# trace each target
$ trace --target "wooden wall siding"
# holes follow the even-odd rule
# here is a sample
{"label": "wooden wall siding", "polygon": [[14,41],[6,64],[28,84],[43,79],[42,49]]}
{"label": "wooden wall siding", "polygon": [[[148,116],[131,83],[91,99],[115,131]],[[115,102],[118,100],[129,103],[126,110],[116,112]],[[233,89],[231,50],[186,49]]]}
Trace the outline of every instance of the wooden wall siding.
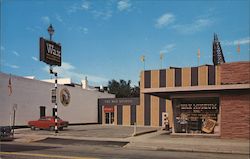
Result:
{"label": "wooden wall siding", "polygon": [[151,105],[150,107],[151,103],[151,99],[150,95],[146,94],[144,96],[144,125],[146,126],[150,126],[151,122],[150,124],[151,118],[151,109],[150,111]]}
{"label": "wooden wall siding", "polygon": [[208,85],[215,85],[215,66],[211,65],[212,66],[208,66]]}
{"label": "wooden wall siding", "polygon": [[140,90],[143,90],[144,88],[144,71],[141,71],[140,76]]}
{"label": "wooden wall siding", "polygon": [[182,86],[191,86],[191,68],[183,68],[182,71]]}
{"label": "wooden wall siding", "polygon": [[105,124],[105,119],[104,106],[102,106],[102,124]]}
{"label": "wooden wall siding", "polygon": [[151,118],[151,126],[159,126],[159,97],[153,96],[151,96],[151,106],[150,110],[151,108],[151,114],[150,112]]}
{"label": "wooden wall siding", "polygon": [[166,80],[167,78],[167,87],[174,87],[174,80],[175,82],[174,75],[174,69],[167,69],[166,77],[167,75]]}
{"label": "wooden wall siding", "polygon": [[159,77],[160,75],[159,80],[159,84],[160,86],[158,87],[166,87],[166,69],[162,70],[161,69],[159,73],[160,73]]}
{"label": "wooden wall siding", "polygon": [[114,125],[117,125],[117,106],[114,106]]}
{"label": "wooden wall siding", "polygon": [[120,105],[117,105],[117,125],[122,125],[123,123],[123,108],[122,107],[124,106]]}
{"label": "wooden wall siding", "polygon": [[130,117],[131,119],[130,112],[130,105],[123,105],[122,109],[123,108],[122,114],[123,113],[123,114],[122,117],[123,115],[122,124],[125,125],[130,125]]}
{"label": "wooden wall siding", "polygon": [[159,126],[162,126],[162,113],[165,112],[166,112],[166,99],[162,98],[159,98]]}
{"label": "wooden wall siding", "polygon": [[141,93],[140,96],[140,104],[137,108],[136,113],[136,119],[137,125],[144,125],[144,97],[145,95]]}
{"label": "wooden wall siding", "polygon": [[136,111],[138,106],[136,105],[131,105],[130,114],[130,124],[133,125],[134,125],[134,124],[136,121]]}
{"label": "wooden wall siding", "polygon": [[144,71],[144,88],[151,88],[151,71]]}
{"label": "wooden wall siding", "polygon": [[[137,106],[136,113],[136,124],[139,125],[144,125],[144,94],[142,93],[140,93],[140,104],[141,105]],[[144,71],[142,71],[140,75],[141,79],[140,77],[140,90],[143,90],[144,88]]]}
{"label": "wooden wall siding", "polygon": [[216,66],[216,70],[215,68],[216,72],[216,85],[220,85],[221,83],[221,66]]}
{"label": "wooden wall siding", "polygon": [[191,70],[191,86],[198,86],[198,67],[192,67]]}
{"label": "wooden wall siding", "polygon": [[206,66],[202,66],[198,68],[198,84],[199,86],[204,85],[208,85],[208,67]]}
{"label": "wooden wall siding", "polygon": [[174,69],[175,71],[175,87],[179,87],[182,86],[182,69],[180,68],[176,68]]}
{"label": "wooden wall siding", "polygon": [[159,88],[159,70],[152,70],[151,73],[151,88]]}
{"label": "wooden wall siding", "polygon": [[173,120],[174,122],[173,117],[173,111],[172,104],[172,100],[168,100],[167,98],[166,103],[166,112],[168,113],[169,125],[171,127],[173,127]]}

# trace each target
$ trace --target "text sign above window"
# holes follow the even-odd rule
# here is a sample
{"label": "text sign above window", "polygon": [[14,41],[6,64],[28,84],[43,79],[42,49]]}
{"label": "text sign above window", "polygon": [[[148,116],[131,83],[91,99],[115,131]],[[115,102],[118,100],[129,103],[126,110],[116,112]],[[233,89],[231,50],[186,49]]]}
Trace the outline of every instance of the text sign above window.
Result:
{"label": "text sign above window", "polygon": [[181,103],[180,106],[181,111],[185,111],[194,113],[209,112],[217,112],[219,111],[218,106],[218,104],[216,103],[189,103],[187,104]]}
{"label": "text sign above window", "polygon": [[105,113],[114,112],[114,107],[112,106],[104,106],[104,111]]}
{"label": "text sign above window", "polygon": [[40,61],[42,61],[50,65],[54,65],[61,66],[61,45],[52,41],[47,40],[43,38],[40,38]]}

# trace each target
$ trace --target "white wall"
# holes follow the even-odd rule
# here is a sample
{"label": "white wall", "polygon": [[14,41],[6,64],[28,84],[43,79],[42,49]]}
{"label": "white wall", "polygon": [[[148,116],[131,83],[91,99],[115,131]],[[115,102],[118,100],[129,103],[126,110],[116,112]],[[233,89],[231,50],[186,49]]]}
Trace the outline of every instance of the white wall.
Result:
{"label": "white wall", "polygon": [[[51,89],[54,88],[54,84],[40,81],[39,80],[29,79],[11,75],[12,87],[12,93],[9,97],[9,91],[8,87],[9,79],[9,75],[0,73],[0,126],[6,125],[10,125],[10,116],[13,116],[13,112],[12,110],[13,104],[17,104],[16,119],[16,125],[27,125],[28,120],[34,120],[39,118],[40,114],[40,106],[46,106],[46,115],[52,115],[52,108],[54,108],[54,104],[51,101]],[[63,106],[60,102],[59,95],[57,99],[58,103],[58,116],[65,120],[69,121],[71,123],[88,123],[97,122],[98,118],[98,113],[97,109],[98,103],[98,98],[113,98],[115,95],[100,92],[96,91],[92,91],[81,89],[81,87],[75,87],[60,85],[58,85],[58,92],[65,87],[69,90],[71,98],[70,102],[68,106]]]}

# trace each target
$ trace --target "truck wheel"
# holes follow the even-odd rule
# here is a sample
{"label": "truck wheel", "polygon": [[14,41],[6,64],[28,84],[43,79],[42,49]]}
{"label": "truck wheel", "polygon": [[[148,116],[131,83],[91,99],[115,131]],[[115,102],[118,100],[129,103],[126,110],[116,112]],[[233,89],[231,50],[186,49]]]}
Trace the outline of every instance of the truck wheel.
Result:
{"label": "truck wheel", "polygon": [[54,131],[55,130],[54,126],[51,126],[49,129],[50,131]]}
{"label": "truck wheel", "polygon": [[62,131],[63,129],[63,127],[60,127],[59,130]]}
{"label": "truck wheel", "polygon": [[35,126],[31,126],[31,130],[36,130],[36,127]]}

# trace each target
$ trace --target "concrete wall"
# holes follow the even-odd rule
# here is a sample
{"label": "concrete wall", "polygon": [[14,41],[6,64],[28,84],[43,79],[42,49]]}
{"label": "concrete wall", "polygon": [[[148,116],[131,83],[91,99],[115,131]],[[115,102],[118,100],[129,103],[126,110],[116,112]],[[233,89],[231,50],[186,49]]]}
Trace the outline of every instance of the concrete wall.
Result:
{"label": "concrete wall", "polygon": [[[1,73],[0,74],[0,125],[10,125],[10,118],[13,114],[12,108],[13,104],[17,104],[16,121],[16,125],[27,125],[27,122],[30,120],[38,119],[40,115],[40,106],[46,106],[46,115],[52,115],[52,109],[54,108],[54,104],[51,101],[51,89],[54,88],[54,84],[25,78],[11,75],[12,89],[12,93],[9,97],[9,91],[8,87],[9,79],[9,75]],[[59,93],[61,89],[66,88],[69,90],[71,98],[70,102],[68,106],[63,106],[60,101],[58,95],[58,116],[65,120],[69,121],[71,123],[97,123],[98,115],[97,109],[98,107],[98,98],[114,98],[114,95],[103,93],[96,91],[83,90],[81,87],[75,87],[60,85],[58,87]]]}

